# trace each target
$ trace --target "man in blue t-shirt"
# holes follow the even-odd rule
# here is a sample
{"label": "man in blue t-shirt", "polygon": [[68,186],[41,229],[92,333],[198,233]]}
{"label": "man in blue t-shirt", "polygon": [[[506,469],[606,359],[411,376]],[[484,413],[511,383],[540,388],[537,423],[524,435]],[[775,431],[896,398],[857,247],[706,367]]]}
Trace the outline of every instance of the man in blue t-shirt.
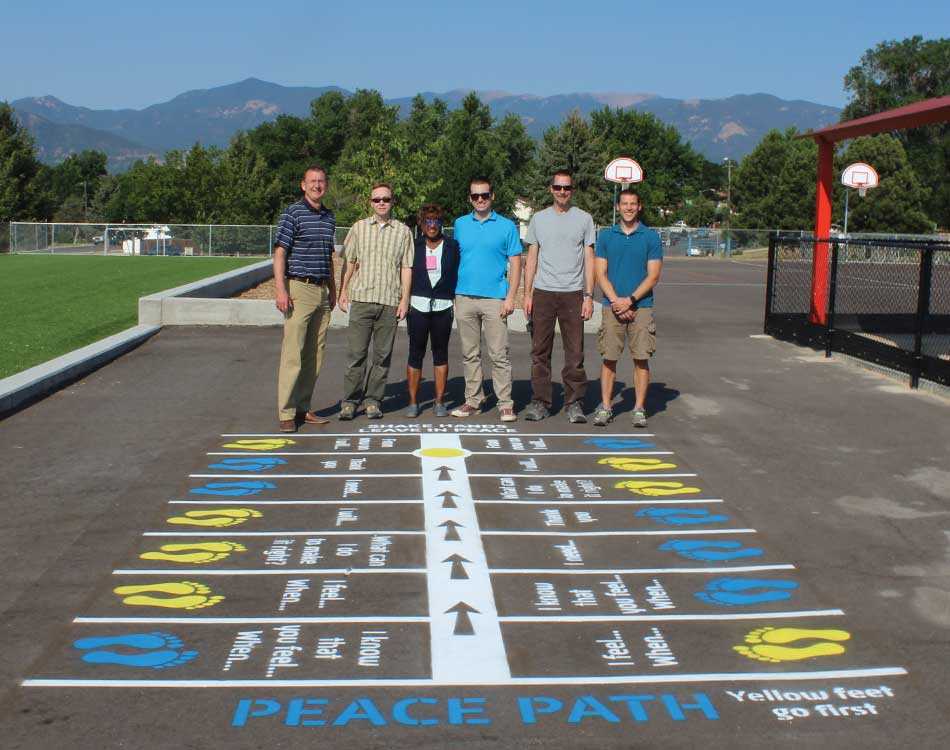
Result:
{"label": "man in blue t-shirt", "polygon": [[491,208],[494,196],[489,179],[479,177],[470,181],[469,194],[474,211],[458,218],[454,227],[454,237],[460,248],[460,261],[456,291],[456,318],[462,350],[465,385],[465,403],[451,412],[453,416],[463,418],[479,412],[484,398],[481,358],[481,341],[483,331],[492,367],[492,378],[501,422],[513,422],[517,419],[511,394],[512,382],[508,343],[507,317],[514,311],[516,293],[520,283],[522,248],[517,228],[512,221],[495,213]]}
{"label": "man in blue t-shirt", "polygon": [[594,425],[605,426],[613,417],[611,406],[617,364],[626,344],[634,363],[635,404],[632,421],[635,427],[647,427],[645,400],[649,382],[649,359],[656,350],[656,326],[653,313],[653,290],[659,280],[663,255],[658,234],[638,221],[641,208],[639,195],[631,190],[625,190],[619,196],[617,206],[620,223],[603,231],[597,241],[595,252],[595,274],[597,282],[604,296],[598,342],[602,358],[601,379],[602,402],[594,416]]}

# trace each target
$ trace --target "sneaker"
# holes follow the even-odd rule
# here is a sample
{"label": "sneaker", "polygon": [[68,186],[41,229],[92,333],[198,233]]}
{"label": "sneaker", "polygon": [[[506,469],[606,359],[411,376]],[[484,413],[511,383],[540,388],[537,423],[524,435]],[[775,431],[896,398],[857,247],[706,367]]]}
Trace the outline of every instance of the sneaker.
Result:
{"label": "sneaker", "polygon": [[344,402],[341,407],[339,418],[342,421],[348,421],[354,419],[356,408],[355,404],[348,402]]}
{"label": "sneaker", "polygon": [[567,417],[571,423],[579,424],[586,423],[587,419],[584,413],[582,405],[578,400],[568,405],[566,412]]}
{"label": "sneaker", "polygon": [[647,428],[647,419],[646,414],[644,409],[635,409],[633,413],[633,426],[639,428]]}
{"label": "sneaker", "polygon": [[517,421],[517,417],[513,409],[514,408],[503,408],[499,409],[500,421],[505,422],[513,422]]}
{"label": "sneaker", "polygon": [[466,418],[472,415],[480,412],[480,408],[471,405],[467,403],[463,403],[462,405],[452,411],[451,414],[453,417]]}
{"label": "sneaker", "polygon": [[537,400],[533,400],[524,411],[523,414],[524,419],[528,421],[540,421],[549,415],[549,411],[545,405],[545,404]]}
{"label": "sneaker", "polygon": [[438,417],[448,417],[448,412],[447,407],[442,403],[435,403],[433,407],[433,416]]}
{"label": "sneaker", "polygon": [[374,403],[369,403],[365,408],[365,413],[367,418],[372,419],[379,419],[383,417],[383,413],[379,406]]}
{"label": "sneaker", "polygon": [[418,404],[411,404],[405,409],[404,416],[408,418],[418,418],[420,411]]}
{"label": "sneaker", "polygon": [[593,424],[597,426],[605,426],[612,421],[612,412],[610,408],[603,405],[600,405],[594,414]]}

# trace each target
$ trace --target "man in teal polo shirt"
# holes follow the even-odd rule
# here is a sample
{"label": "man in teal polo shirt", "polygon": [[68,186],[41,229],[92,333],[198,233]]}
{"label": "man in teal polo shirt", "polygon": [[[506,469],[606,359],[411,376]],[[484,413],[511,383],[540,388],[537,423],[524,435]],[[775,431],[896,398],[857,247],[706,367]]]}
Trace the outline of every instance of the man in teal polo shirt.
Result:
{"label": "man in teal polo shirt", "polygon": [[454,237],[459,244],[461,256],[456,289],[456,318],[462,350],[465,385],[465,403],[451,412],[453,416],[463,418],[479,412],[484,398],[481,358],[481,341],[483,331],[492,367],[492,378],[501,422],[517,421],[511,394],[512,382],[508,340],[507,318],[515,310],[515,297],[520,281],[522,248],[517,228],[512,221],[492,211],[493,194],[490,180],[479,177],[471,181],[469,189],[473,212],[458,218],[454,226]]}
{"label": "man in teal polo shirt", "polygon": [[595,252],[595,276],[604,296],[598,343],[603,362],[601,370],[602,403],[594,414],[594,425],[605,426],[613,419],[611,405],[618,361],[625,347],[629,349],[634,365],[635,404],[632,421],[635,427],[647,427],[645,400],[649,382],[649,359],[656,350],[656,326],[653,313],[653,290],[659,280],[663,255],[660,241],[656,232],[639,222],[640,200],[636,192],[627,189],[620,194],[617,205],[620,222],[602,233],[597,241]]}

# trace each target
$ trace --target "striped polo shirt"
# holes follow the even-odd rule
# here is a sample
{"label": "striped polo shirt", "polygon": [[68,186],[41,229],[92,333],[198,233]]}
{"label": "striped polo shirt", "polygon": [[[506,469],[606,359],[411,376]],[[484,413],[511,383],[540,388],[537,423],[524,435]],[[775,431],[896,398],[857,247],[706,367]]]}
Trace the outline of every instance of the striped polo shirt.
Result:
{"label": "striped polo shirt", "polygon": [[329,278],[332,273],[332,254],[334,250],[335,218],[332,210],[325,207],[318,209],[313,208],[305,198],[289,206],[280,216],[275,244],[288,251],[287,275],[306,277],[321,280]]}
{"label": "striped polo shirt", "polygon": [[350,299],[359,302],[398,306],[401,298],[400,269],[413,267],[414,247],[411,229],[394,219],[381,225],[374,216],[355,222],[344,241],[344,254],[348,263],[359,263],[359,268],[351,277],[348,290]]}

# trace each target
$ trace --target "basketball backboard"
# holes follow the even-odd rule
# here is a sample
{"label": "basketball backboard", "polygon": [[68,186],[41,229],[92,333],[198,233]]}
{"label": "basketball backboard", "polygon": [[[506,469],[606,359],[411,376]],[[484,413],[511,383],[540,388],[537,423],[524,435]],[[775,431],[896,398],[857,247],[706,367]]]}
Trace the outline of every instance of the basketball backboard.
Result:
{"label": "basketball backboard", "polygon": [[604,175],[606,180],[617,183],[624,184],[641,182],[643,179],[643,171],[639,163],[632,159],[627,157],[620,157],[613,160],[606,166]]}
{"label": "basketball backboard", "polygon": [[879,182],[879,178],[875,169],[871,166],[865,163],[858,162],[848,165],[844,170],[841,177],[842,184],[859,190],[860,195],[865,195],[867,189],[877,187]]}

